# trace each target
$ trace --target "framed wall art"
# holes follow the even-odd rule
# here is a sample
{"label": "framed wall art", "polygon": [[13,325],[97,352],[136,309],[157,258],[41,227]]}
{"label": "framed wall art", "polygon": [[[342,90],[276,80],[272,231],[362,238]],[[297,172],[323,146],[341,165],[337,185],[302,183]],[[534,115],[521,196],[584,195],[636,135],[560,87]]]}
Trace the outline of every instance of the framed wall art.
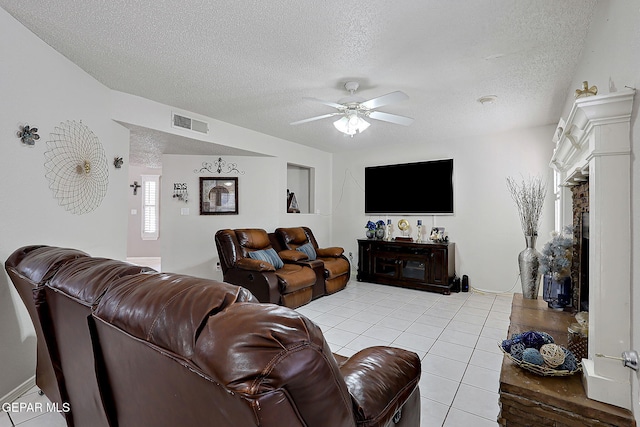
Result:
{"label": "framed wall art", "polygon": [[238,177],[233,177],[226,178],[224,177],[200,177],[200,215],[211,215],[238,214]]}

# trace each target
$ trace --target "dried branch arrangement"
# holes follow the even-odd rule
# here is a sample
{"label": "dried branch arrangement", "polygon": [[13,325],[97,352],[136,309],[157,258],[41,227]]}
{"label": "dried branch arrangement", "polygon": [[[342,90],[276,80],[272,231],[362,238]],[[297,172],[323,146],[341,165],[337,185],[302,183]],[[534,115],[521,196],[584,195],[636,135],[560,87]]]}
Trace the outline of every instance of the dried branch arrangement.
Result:
{"label": "dried branch arrangement", "polygon": [[529,177],[526,181],[523,177],[520,183],[511,177],[507,177],[507,186],[518,209],[522,228],[525,236],[537,236],[539,221],[542,211],[546,194],[546,186],[541,177],[538,176],[534,177]]}

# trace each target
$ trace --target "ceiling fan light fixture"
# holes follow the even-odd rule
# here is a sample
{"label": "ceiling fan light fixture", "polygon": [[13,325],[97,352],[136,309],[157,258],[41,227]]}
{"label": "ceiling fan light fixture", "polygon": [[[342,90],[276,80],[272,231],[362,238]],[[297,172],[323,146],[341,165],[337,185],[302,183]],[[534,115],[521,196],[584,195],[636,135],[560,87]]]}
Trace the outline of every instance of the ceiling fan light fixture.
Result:
{"label": "ceiling fan light fixture", "polygon": [[348,117],[343,117],[333,123],[335,128],[339,131],[345,134],[352,136],[357,133],[361,133],[369,127],[371,123],[369,123],[357,115],[355,114]]}
{"label": "ceiling fan light fixture", "polygon": [[370,119],[407,126],[414,122],[412,118],[384,112],[378,110],[379,108],[408,99],[409,98],[404,92],[396,91],[380,96],[366,100],[354,94],[359,87],[357,82],[350,81],[345,84],[345,89],[349,92],[349,96],[336,102],[326,101],[316,98],[304,98],[335,108],[336,112],[321,115],[297,121],[291,122],[290,125],[297,125],[336,116],[341,116],[341,118],[333,122],[335,128],[345,134],[352,136],[367,129],[370,125],[363,117]]}

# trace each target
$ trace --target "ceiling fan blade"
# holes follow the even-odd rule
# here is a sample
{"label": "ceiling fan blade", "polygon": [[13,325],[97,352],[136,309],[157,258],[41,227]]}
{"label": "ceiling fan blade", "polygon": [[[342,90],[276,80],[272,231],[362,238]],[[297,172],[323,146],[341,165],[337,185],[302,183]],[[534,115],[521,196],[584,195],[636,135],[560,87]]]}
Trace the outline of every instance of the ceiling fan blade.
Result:
{"label": "ceiling fan blade", "polygon": [[290,123],[290,125],[296,125],[305,123],[322,119],[332,117],[336,115],[340,115],[342,113],[337,112],[336,113],[332,113],[319,116],[312,117],[307,119],[305,119]]}
{"label": "ceiling fan blade", "polygon": [[367,116],[372,119],[384,121],[405,126],[409,126],[413,123],[414,119],[412,118],[377,111],[373,111]]}
{"label": "ceiling fan blade", "polygon": [[303,97],[303,99],[321,103],[325,105],[331,106],[331,107],[339,109],[343,109],[346,108],[342,105],[334,102],[322,100],[317,98],[309,97]]}
{"label": "ceiling fan blade", "polygon": [[361,106],[370,109],[375,109],[387,105],[409,99],[408,95],[401,91],[395,91],[379,97],[373,98],[364,102],[360,103]]}

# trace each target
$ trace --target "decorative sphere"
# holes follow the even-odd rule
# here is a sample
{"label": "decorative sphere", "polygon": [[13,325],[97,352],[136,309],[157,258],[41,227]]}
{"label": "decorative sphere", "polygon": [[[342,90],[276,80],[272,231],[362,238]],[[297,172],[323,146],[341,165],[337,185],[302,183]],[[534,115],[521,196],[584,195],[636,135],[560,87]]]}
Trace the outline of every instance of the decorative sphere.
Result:
{"label": "decorative sphere", "polygon": [[557,369],[562,370],[573,371],[577,369],[577,360],[574,354],[569,350],[563,347],[561,347],[561,348],[565,354],[565,358],[563,363],[557,367]]}
{"label": "decorative sphere", "polygon": [[552,368],[555,368],[563,363],[565,359],[565,353],[562,347],[558,345],[554,344],[544,344],[540,349],[540,353],[543,358],[545,363]]}
{"label": "decorative sphere", "polygon": [[523,343],[515,343],[513,344],[512,344],[510,349],[510,353],[512,357],[518,360],[522,360],[523,354],[523,353],[526,348]]}
{"label": "decorative sphere", "polygon": [[506,352],[510,352],[511,351],[511,347],[513,343],[512,340],[508,339],[504,340],[503,340],[501,344],[502,349]]}
{"label": "decorative sphere", "polygon": [[545,332],[541,331],[536,331],[537,333],[541,335],[543,339],[545,344],[551,344],[555,343],[554,338],[549,334]]}
{"label": "decorative sphere", "polygon": [[522,342],[527,348],[531,348],[540,349],[541,346],[545,344],[545,340],[541,334],[535,331],[529,331],[522,334],[521,338]]}
{"label": "decorative sphere", "polygon": [[522,356],[522,360],[529,363],[536,365],[542,366],[545,362],[543,357],[537,349],[533,348],[526,348],[523,352]]}

